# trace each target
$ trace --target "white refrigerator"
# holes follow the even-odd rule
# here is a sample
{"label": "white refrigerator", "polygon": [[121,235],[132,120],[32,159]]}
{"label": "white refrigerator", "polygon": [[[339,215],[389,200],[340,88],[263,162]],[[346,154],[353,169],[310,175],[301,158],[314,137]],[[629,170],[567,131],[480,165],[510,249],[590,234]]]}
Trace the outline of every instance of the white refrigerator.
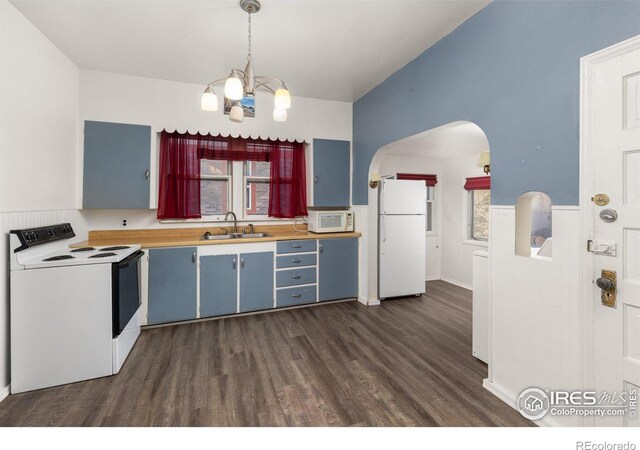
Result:
{"label": "white refrigerator", "polygon": [[408,180],[382,179],[379,199],[378,234],[379,237],[378,294],[379,299],[420,294],[425,293],[425,272],[426,254],[425,250],[426,242],[425,237],[426,189],[424,181]]}

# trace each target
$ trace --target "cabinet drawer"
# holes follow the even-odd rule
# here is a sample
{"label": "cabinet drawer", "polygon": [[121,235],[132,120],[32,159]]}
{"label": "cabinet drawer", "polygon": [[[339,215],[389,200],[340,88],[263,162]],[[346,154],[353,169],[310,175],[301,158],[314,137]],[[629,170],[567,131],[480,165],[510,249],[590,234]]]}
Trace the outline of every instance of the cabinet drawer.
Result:
{"label": "cabinet drawer", "polygon": [[317,262],[317,253],[308,253],[310,254],[294,255],[286,255],[277,257],[277,262],[276,267],[278,268],[300,267],[309,266],[315,266]]}
{"label": "cabinet drawer", "polygon": [[314,284],[313,286],[297,287],[278,290],[276,303],[277,307],[281,307],[290,306],[308,303],[312,303],[316,301],[316,287]]}
{"label": "cabinet drawer", "polygon": [[277,243],[277,254],[295,253],[310,252],[315,252],[317,248],[317,241],[313,239],[308,240],[288,241],[281,241]]}
{"label": "cabinet drawer", "polygon": [[291,286],[315,283],[316,281],[316,267],[310,267],[310,268],[276,271],[276,287],[280,287]]}

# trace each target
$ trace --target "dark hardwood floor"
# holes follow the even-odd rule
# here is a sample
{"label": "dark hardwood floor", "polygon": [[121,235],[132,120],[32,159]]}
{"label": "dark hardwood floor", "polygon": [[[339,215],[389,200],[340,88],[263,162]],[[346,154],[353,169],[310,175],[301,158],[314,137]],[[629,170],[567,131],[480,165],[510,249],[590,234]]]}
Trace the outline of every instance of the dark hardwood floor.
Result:
{"label": "dark hardwood floor", "polygon": [[0,403],[0,425],[5,426],[493,426],[532,426],[529,421],[481,387],[488,368],[471,356],[471,296],[469,291],[441,281],[427,283],[427,294],[422,297],[385,301],[381,307],[365,307],[355,302],[336,303],[306,308],[144,330],[119,375],[11,396]]}

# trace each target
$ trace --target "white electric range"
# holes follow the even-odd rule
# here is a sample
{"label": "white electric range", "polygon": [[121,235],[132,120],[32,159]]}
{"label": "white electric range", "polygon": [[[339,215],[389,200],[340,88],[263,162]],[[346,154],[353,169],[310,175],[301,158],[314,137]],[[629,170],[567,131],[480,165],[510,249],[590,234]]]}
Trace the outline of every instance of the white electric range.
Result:
{"label": "white electric range", "polygon": [[117,374],[140,334],[139,308],[140,304],[139,261],[143,254],[139,245],[122,246],[69,248],[69,242],[75,235],[70,223],[51,226],[11,231],[10,238],[11,356],[11,393],[17,393],[110,375]]}

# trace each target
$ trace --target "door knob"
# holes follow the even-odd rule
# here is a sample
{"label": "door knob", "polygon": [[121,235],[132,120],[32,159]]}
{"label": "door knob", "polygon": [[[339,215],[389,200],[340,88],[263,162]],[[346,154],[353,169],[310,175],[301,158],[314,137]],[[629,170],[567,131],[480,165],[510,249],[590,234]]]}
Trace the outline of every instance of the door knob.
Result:
{"label": "door knob", "polygon": [[612,290],[615,286],[613,282],[608,278],[601,277],[596,280],[596,284],[600,289],[608,291],[608,290]]}
{"label": "door knob", "polygon": [[607,307],[616,308],[617,292],[617,272],[610,270],[602,270],[601,277],[596,280],[596,284],[601,290],[601,299],[602,305]]}

